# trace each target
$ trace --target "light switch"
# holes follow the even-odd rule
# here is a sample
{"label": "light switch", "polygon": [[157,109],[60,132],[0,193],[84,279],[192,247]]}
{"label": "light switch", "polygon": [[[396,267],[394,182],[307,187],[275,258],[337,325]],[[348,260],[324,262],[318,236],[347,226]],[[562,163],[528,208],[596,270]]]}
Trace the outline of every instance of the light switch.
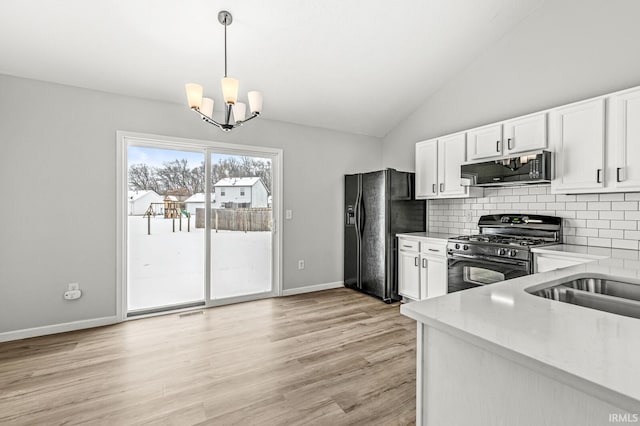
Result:
{"label": "light switch", "polygon": [[285,213],[285,218],[289,220],[292,219],[292,210],[286,210]]}

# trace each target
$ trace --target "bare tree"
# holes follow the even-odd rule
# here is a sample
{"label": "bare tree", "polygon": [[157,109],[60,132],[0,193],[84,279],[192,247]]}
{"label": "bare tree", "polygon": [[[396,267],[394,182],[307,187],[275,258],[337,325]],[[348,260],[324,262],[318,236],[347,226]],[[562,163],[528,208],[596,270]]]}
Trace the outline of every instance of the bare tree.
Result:
{"label": "bare tree", "polygon": [[128,179],[130,187],[135,190],[152,190],[159,193],[160,187],[156,169],[145,164],[134,164],[129,167]]}

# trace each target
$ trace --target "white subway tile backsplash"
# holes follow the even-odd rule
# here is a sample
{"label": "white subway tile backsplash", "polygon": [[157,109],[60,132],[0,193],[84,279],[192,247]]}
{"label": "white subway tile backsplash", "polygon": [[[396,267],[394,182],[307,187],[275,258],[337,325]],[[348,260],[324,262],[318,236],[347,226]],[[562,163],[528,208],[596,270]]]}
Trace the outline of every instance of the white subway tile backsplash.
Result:
{"label": "white subway tile backsplash", "polygon": [[624,193],[614,193],[612,194],[599,194],[599,200],[602,201],[624,201],[625,197]]}
{"label": "white subway tile backsplash", "polygon": [[617,210],[630,210],[637,211],[638,209],[638,202],[636,201],[625,201],[623,202],[612,202],[612,209]]}
{"label": "white subway tile backsplash", "polygon": [[636,221],[640,220],[640,211],[626,211],[624,212],[625,218],[625,220],[636,220]]}
{"label": "white subway tile backsplash", "polygon": [[604,247],[611,247],[612,243],[611,239],[603,238],[588,237],[587,241],[587,245],[597,246]]}
{"label": "white subway tile backsplash", "polygon": [[545,194],[549,193],[548,192],[548,187],[546,186],[532,186],[531,188],[530,186],[528,193],[532,195]]}
{"label": "white subway tile backsplash", "polygon": [[581,211],[577,211],[576,216],[577,218],[584,219],[598,219],[599,217],[598,211],[583,210]]}
{"label": "white subway tile backsplash", "polygon": [[580,194],[576,196],[576,201],[598,201],[599,199],[598,194]]}
{"label": "white subway tile backsplash", "polygon": [[612,239],[612,248],[629,249],[638,250],[639,246],[639,242],[636,240]]}
{"label": "white subway tile backsplash", "polygon": [[[488,214],[513,213],[554,215],[563,218],[564,232],[564,242],[569,244],[592,245],[625,249],[640,249],[640,213],[639,209],[640,193],[592,194],[569,195],[559,194],[551,194],[549,185],[541,186],[506,188],[486,188],[482,198],[470,199],[452,199],[432,200],[428,201],[429,223],[429,230],[447,233],[453,235],[478,233],[477,222],[480,216]],[[470,210],[473,218],[472,222],[467,222],[466,217]]]}
{"label": "white subway tile backsplash", "polygon": [[614,229],[600,229],[599,232],[599,237],[608,238],[623,239],[624,237],[624,233],[622,230]]}
{"label": "white subway tile backsplash", "polygon": [[586,206],[587,206],[586,202],[566,202],[565,205],[565,209],[568,210],[586,210]]}
{"label": "white subway tile backsplash", "polygon": [[613,210],[615,211],[603,211],[599,212],[599,219],[618,220],[623,220],[624,218],[624,212],[622,211],[617,211]]}
{"label": "white subway tile backsplash", "polygon": [[587,205],[588,210],[611,210],[611,202],[588,202]]}
{"label": "white subway tile backsplash", "polygon": [[587,220],[587,228],[602,229],[609,229],[610,227],[610,221],[606,220]]}
{"label": "white subway tile backsplash", "polygon": [[612,220],[611,223],[611,228],[614,229],[635,230],[636,230],[638,225],[637,221],[620,221]]}
{"label": "white subway tile backsplash", "polygon": [[596,237],[600,234],[599,233],[598,229],[584,228],[580,228],[576,229],[576,236],[592,237]]}

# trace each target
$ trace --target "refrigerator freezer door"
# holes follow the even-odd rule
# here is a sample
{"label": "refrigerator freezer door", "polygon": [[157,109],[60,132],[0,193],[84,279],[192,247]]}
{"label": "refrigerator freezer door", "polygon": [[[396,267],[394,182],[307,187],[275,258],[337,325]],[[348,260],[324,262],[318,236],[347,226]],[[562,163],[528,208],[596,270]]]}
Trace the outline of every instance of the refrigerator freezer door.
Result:
{"label": "refrigerator freezer door", "polygon": [[345,175],[344,232],[344,285],[350,287],[358,289],[360,256],[360,247],[359,230],[356,226],[360,211],[358,210],[360,198],[361,180],[361,175]]}
{"label": "refrigerator freezer door", "polygon": [[386,287],[386,245],[387,227],[386,206],[387,202],[386,183],[386,171],[362,173],[362,195],[360,221],[362,232],[361,257],[361,291],[384,299],[388,298]]}

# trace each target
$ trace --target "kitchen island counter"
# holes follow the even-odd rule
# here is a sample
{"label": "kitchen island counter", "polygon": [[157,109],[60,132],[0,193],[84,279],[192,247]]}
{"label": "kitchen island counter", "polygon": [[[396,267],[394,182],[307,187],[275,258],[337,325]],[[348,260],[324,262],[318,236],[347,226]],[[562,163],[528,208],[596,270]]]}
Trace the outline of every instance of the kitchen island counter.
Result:
{"label": "kitchen island counter", "polygon": [[[620,268],[618,257],[610,258],[562,269],[536,274],[401,306],[401,313],[418,321],[418,375],[418,394],[424,394],[418,406],[434,406],[433,394],[428,397],[428,387],[433,383],[426,378],[437,379],[434,367],[440,355],[430,344],[447,338],[463,341],[467,349],[492,354],[506,362],[523,367],[530,372],[562,385],[553,391],[567,394],[566,387],[578,391],[592,407],[593,400],[601,401],[609,412],[625,410],[629,413],[640,413],[640,320],[542,298],[528,293],[525,289],[543,284],[551,285],[572,280],[578,276],[612,277],[640,284],[640,270],[636,268]],[[446,357],[461,357],[459,347],[457,353],[450,352],[440,362],[447,362]],[[418,412],[418,419],[423,419],[423,413]],[[474,362],[460,358],[458,362]]]}

